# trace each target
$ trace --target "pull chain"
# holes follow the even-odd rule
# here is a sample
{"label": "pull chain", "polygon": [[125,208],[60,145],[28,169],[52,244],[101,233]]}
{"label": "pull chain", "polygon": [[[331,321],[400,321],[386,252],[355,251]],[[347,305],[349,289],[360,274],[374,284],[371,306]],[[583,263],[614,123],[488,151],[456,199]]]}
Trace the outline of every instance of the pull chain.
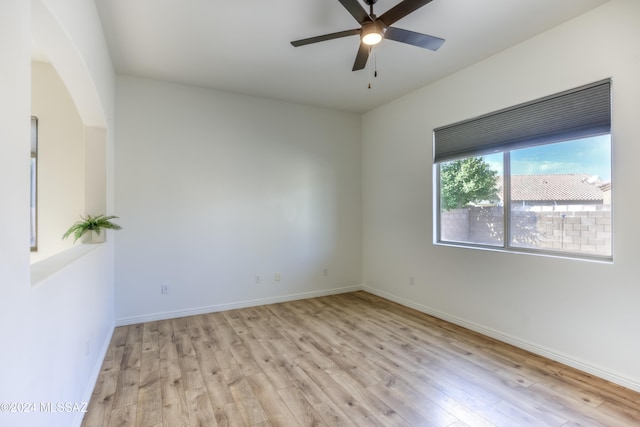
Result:
{"label": "pull chain", "polygon": [[374,78],[377,78],[378,73],[377,68],[377,53],[374,53]]}
{"label": "pull chain", "polygon": [[[373,78],[377,78],[378,73],[377,68],[377,55],[373,48],[370,48],[370,53],[373,53]],[[370,81],[368,84],[368,89],[372,89],[372,85]]]}

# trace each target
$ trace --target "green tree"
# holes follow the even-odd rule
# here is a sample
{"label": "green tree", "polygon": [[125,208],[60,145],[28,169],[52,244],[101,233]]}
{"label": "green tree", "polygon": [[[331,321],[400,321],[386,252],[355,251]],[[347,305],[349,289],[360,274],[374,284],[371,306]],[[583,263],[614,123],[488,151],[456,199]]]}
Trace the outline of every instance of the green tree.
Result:
{"label": "green tree", "polygon": [[472,157],[441,164],[440,174],[441,196],[441,208],[449,210],[463,207],[471,203],[476,203],[486,200],[494,200],[497,196],[497,171],[491,169],[489,164],[481,157]]}

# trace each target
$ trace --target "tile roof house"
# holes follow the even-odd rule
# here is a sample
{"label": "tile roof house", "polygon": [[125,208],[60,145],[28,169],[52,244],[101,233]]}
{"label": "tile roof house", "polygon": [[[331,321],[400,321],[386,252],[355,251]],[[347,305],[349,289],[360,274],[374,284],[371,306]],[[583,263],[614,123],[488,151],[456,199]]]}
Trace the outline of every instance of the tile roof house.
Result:
{"label": "tile roof house", "polygon": [[[559,204],[602,204],[607,200],[611,187],[610,182],[603,182],[596,176],[585,174],[542,174],[538,175],[512,175],[511,180],[511,198],[512,202],[530,205]],[[502,177],[498,177],[498,199],[503,200],[502,187]]]}

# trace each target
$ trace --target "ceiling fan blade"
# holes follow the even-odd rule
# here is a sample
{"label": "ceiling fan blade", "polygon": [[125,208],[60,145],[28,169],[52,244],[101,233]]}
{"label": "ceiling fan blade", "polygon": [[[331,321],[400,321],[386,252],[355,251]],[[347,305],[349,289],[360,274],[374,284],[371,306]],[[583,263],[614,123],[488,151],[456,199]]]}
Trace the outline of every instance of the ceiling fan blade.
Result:
{"label": "ceiling fan blade", "polygon": [[385,33],[384,38],[408,44],[430,50],[435,51],[439,49],[445,41],[444,39],[433,36],[393,27],[388,27]]}
{"label": "ceiling fan blade", "polygon": [[389,26],[411,13],[423,6],[431,2],[433,0],[405,0],[390,9],[377,19],[381,21],[387,26]]}
{"label": "ceiling fan blade", "polygon": [[344,37],[354,35],[360,34],[361,29],[357,29],[347,30],[339,32],[327,34],[299,40],[293,41],[290,43],[295,47],[297,47],[309,44],[330,40]]}
{"label": "ceiling fan blade", "polygon": [[360,70],[365,68],[370,52],[370,46],[367,45],[361,42],[357,53],[355,61],[353,66],[352,71]]}
{"label": "ceiling fan blade", "polygon": [[371,18],[365,10],[360,4],[358,0],[338,0],[356,20],[356,21],[362,25],[366,22],[371,22]]}

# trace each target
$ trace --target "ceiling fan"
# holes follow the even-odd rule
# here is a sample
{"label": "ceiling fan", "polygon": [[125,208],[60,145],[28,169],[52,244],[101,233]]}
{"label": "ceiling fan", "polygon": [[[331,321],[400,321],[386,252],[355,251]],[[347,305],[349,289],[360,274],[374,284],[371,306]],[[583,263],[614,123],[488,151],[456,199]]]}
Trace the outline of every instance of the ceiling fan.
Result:
{"label": "ceiling fan", "polygon": [[432,1],[433,0],[404,0],[378,17],[373,13],[373,6],[378,0],[362,0],[371,8],[368,14],[357,0],[338,0],[356,20],[362,27],[318,36],[290,42],[295,47],[360,34],[361,40],[352,71],[364,69],[369,56],[371,47],[381,42],[383,38],[400,42],[435,51],[444,43],[444,39],[391,26],[392,24]]}

